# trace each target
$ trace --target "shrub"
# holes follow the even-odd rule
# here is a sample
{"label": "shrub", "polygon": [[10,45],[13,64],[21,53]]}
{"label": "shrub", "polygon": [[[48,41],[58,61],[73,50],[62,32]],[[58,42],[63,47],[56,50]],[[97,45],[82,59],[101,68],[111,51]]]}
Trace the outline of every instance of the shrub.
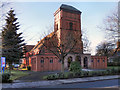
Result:
{"label": "shrub", "polygon": [[108,62],[107,66],[120,66],[120,62]]}
{"label": "shrub", "polygon": [[49,80],[54,80],[55,79],[54,75],[48,75],[47,78]]}
{"label": "shrub", "polygon": [[9,82],[10,80],[9,81],[10,77],[10,74],[9,73],[6,73],[2,74],[2,82],[5,83]]}
{"label": "shrub", "polygon": [[71,72],[68,74],[68,78],[73,78],[74,76],[73,72]]}
{"label": "shrub", "polygon": [[88,77],[89,75],[90,77],[93,76],[93,71],[89,71],[88,73]]}
{"label": "shrub", "polygon": [[79,62],[77,61],[73,61],[75,62],[71,62],[70,67],[70,71],[73,72],[81,72],[81,66]]}
{"label": "shrub", "polygon": [[64,79],[64,74],[63,73],[59,73],[58,76],[59,79]]}
{"label": "shrub", "polygon": [[118,74],[120,74],[120,68],[118,68]]}
{"label": "shrub", "polygon": [[111,70],[109,69],[106,70],[107,75],[109,75],[111,72]]}
{"label": "shrub", "polygon": [[27,70],[31,70],[31,66],[27,66]]}
{"label": "shrub", "polygon": [[85,77],[89,76],[89,71],[85,71],[84,73],[83,71],[83,76]]}
{"label": "shrub", "polygon": [[65,78],[63,77],[65,76],[60,73],[56,74],[54,74],[48,75],[43,77],[43,79],[50,80],[61,79]]}
{"label": "shrub", "polygon": [[112,68],[111,70],[112,74],[118,74],[118,69]]}
{"label": "shrub", "polygon": [[46,80],[47,80],[47,77],[49,76],[43,76],[43,79]]}
{"label": "shrub", "polygon": [[64,78],[67,79],[68,79],[69,73],[71,72],[65,72],[64,74]]}
{"label": "shrub", "polygon": [[77,78],[81,77],[81,72],[76,72],[75,74],[74,72],[74,77]]}
{"label": "shrub", "polygon": [[74,78],[86,77],[97,76],[109,75],[113,75],[118,74],[119,71],[120,73],[120,68],[115,69],[116,68],[111,69],[108,69],[104,71],[86,71],[76,72],[72,72],[58,73],[46,76],[43,77],[43,79],[51,80],[60,79]]}

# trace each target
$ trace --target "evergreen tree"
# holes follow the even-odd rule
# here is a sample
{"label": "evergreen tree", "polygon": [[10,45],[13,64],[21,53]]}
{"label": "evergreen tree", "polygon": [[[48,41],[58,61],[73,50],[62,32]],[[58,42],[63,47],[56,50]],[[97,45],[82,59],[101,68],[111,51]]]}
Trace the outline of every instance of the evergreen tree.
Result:
{"label": "evergreen tree", "polygon": [[23,51],[22,49],[25,44],[24,41],[23,37],[22,36],[21,37],[22,33],[17,33],[17,32],[19,29],[19,22],[17,22],[18,17],[17,19],[16,16],[15,18],[16,14],[14,14],[14,10],[11,9],[8,13],[8,15],[6,17],[6,24],[3,28],[2,33],[2,56],[6,57],[6,61],[9,65],[9,71],[11,72],[12,67],[12,63],[18,63],[20,59],[20,57],[21,59],[23,55]]}

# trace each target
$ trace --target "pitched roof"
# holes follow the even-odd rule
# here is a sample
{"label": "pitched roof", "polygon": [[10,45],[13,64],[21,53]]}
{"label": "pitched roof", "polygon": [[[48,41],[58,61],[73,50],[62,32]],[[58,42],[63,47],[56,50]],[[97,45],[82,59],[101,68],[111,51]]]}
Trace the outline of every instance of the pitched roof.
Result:
{"label": "pitched roof", "polygon": [[39,41],[34,47],[31,51],[33,51],[38,48],[42,47],[44,42],[45,38],[49,38],[53,36],[54,34],[54,32],[51,33]]}
{"label": "pitched roof", "polygon": [[80,11],[74,7],[69,5],[63,4],[60,6],[61,11],[62,10],[64,10],[72,12],[81,13],[81,11]]}
{"label": "pitched roof", "polygon": [[27,52],[28,52],[36,45],[25,45]]}

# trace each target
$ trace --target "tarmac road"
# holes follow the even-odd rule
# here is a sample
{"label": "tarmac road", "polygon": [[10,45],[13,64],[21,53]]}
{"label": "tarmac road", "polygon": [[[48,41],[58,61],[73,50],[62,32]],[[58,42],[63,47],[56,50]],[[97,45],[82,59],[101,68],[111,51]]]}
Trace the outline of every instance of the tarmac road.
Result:
{"label": "tarmac road", "polygon": [[76,83],[68,84],[54,85],[47,86],[43,87],[35,87],[38,88],[117,88],[120,83],[120,79],[115,79],[111,80],[104,80],[100,81],[88,82]]}
{"label": "tarmac road", "polygon": [[119,90],[118,86],[120,83],[120,79],[110,79],[112,80],[108,80],[94,81],[84,82],[78,83],[64,84],[56,85],[52,84],[48,86],[42,86],[34,87],[34,86],[31,88],[27,87],[29,88],[5,88],[1,90]]}

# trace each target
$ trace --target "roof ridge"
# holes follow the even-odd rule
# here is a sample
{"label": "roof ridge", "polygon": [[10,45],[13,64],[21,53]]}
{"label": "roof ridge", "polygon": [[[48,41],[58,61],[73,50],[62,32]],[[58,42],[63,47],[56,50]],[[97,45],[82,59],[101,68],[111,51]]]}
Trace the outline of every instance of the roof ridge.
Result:
{"label": "roof ridge", "polygon": [[73,11],[81,13],[81,11],[74,7],[70,5],[62,4],[60,7],[60,9]]}
{"label": "roof ridge", "polygon": [[[33,50],[32,48],[30,52],[36,49],[37,47],[41,47],[42,45],[41,44],[42,41],[45,40],[46,37],[52,37],[53,36],[55,32],[54,31],[52,32],[40,40],[33,48]],[[41,46],[40,46],[40,45],[41,45]]]}

